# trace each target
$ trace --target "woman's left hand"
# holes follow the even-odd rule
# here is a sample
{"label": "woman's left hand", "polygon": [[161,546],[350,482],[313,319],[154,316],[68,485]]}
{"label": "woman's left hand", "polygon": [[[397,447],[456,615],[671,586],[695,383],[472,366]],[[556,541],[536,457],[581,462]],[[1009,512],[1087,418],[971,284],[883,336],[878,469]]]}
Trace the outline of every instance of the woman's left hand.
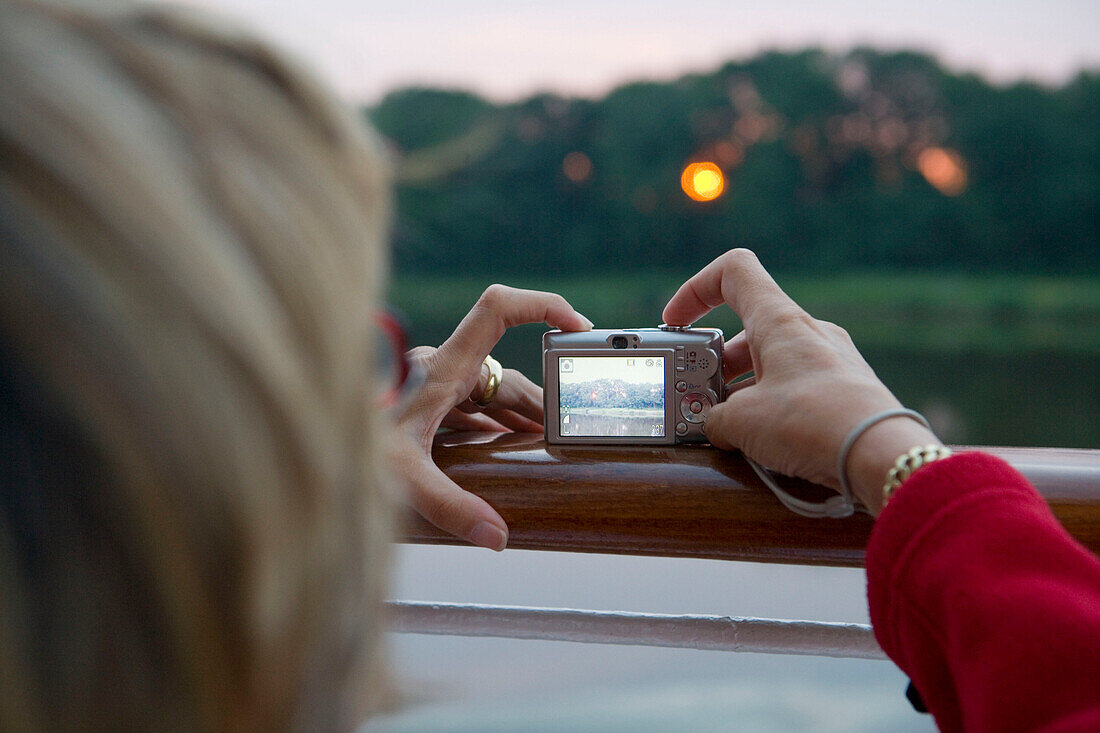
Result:
{"label": "woman's left hand", "polygon": [[499,390],[488,406],[480,409],[474,402],[483,395],[490,376],[484,361],[507,328],[526,323],[542,322],[565,331],[591,330],[593,324],[574,310],[560,295],[491,284],[449,338],[439,348],[419,347],[410,351],[407,357],[425,372],[425,380],[397,420],[400,434],[391,449],[391,464],[405,482],[410,503],[419,514],[439,528],[477,545],[500,551],[507,545],[508,528],[502,517],[488,503],[458,486],[435,465],[431,457],[432,440],[440,427],[468,430],[543,432],[542,389],[514,369],[505,369]]}

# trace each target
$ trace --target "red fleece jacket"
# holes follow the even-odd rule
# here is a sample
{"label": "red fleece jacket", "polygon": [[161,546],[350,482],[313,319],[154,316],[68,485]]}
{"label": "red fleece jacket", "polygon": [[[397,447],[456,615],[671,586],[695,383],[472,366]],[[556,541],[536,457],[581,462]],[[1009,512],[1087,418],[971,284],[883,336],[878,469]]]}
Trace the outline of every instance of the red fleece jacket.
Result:
{"label": "red fleece jacket", "polygon": [[876,637],[884,650],[911,679],[942,731],[1100,731],[1100,561],[1069,536],[1028,481],[1004,461],[983,453],[963,453],[922,467],[898,489],[876,522],[866,554],[870,614]]}

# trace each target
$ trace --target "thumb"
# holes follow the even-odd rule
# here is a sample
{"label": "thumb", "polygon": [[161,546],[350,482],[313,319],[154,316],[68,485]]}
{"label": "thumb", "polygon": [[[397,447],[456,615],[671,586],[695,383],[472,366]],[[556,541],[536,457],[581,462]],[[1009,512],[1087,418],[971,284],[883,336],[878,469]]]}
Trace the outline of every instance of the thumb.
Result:
{"label": "thumb", "polygon": [[406,483],[407,500],[414,510],[435,526],[455,536],[463,538],[475,545],[498,551],[505,549],[508,538],[508,526],[498,512],[483,499],[463,489],[441,471],[427,456],[411,450],[401,451],[390,453]]}
{"label": "thumb", "polygon": [[755,388],[749,387],[733,393],[724,401],[710,408],[704,428],[704,433],[713,446],[726,450],[739,450],[744,451],[749,438],[756,433],[756,426],[760,423],[754,416],[759,414],[758,400],[754,396]]}

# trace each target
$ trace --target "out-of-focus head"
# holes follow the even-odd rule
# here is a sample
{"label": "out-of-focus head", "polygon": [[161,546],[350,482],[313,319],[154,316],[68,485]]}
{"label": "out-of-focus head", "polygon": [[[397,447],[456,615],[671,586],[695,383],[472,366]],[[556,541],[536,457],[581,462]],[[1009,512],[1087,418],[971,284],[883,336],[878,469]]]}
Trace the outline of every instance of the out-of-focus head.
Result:
{"label": "out-of-focus head", "polygon": [[369,706],[390,515],[381,462],[381,420],[372,407],[373,322],[385,271],[388,187],[380,150],[359,121],[307,75],[249,35],[180,10],[112,3],[0,1],[0,729],[347,729]]}

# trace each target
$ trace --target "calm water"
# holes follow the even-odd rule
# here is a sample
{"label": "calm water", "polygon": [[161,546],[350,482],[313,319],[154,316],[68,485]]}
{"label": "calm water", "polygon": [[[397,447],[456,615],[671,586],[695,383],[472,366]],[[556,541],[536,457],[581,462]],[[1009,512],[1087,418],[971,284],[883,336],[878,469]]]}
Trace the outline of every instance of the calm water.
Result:
{"label": "calm water", "polygon": [[[411,703],[401,715],[376,721],[367,729],[373,732],[650,731],[934,731],[931,718],[913,712],[903,696],[906,680],[892,663],[545,642],[398,635],[391,638],[394,667]],[[510,551],[497,555],[476,549],[401,546],[392,598],[677,613],[696,613],[867,622],[864,576],[860,570],[692,560]],[[1100,447],[1100,356],[1027,352],[1010,355],[919,353],[898,349],[865,354],[873,367],[904,403],[927,414],[945,441],[970,444]],[[539,326],[511,332],[493,354],[540,382]],[[435,343],[444,335],[420,335],[420,343]]]}
{"label": "calm water", "polygon": [[596,436],[623,436],[662,437],[664,433],[664,408],[643,410],[639,409],[611,408],[606,409],[592,408],[572,408],[568,414],[562,417],[561,434],[565,435],[589,437]]}

